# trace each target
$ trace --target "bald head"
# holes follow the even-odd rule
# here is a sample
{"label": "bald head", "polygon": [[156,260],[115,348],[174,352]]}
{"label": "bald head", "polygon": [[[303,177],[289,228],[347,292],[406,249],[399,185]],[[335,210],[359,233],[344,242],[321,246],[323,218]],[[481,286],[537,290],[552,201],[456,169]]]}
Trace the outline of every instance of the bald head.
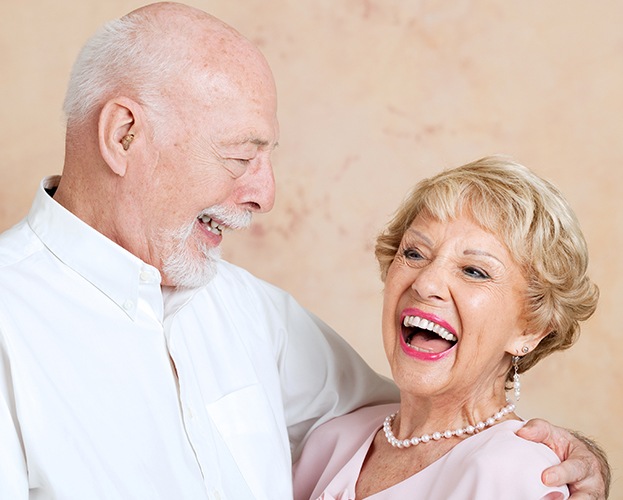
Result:
{"label": "bald head", "polygon": [[74,65],[64,106],[69,129],[74,125],[83,126],[85,121],[97,114],[106,100],[121,95],[131,98],[146,106],[156,114],[168,113],[167,99],[173,94],[178,94],[189,80],[204,79],[204,83],[214,76],[221,79],[226,73],[232,82],[241,79],[239,72],[256,71],[264,80],[273,78],[263,56],[255,46],[229,25],[201,10],[178,3],[163,2],[147,5],[105,25],[85,44]]}

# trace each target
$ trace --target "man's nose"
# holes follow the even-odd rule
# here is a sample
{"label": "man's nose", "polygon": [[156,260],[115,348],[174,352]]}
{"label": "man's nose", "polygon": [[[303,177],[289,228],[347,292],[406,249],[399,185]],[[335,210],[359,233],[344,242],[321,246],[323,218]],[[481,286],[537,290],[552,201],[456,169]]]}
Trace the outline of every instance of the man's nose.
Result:
{"label": "man's nose", "polygon": [[270,211],[273,208],[275,196],[275,181],[271,162],[270,158],[258,158],[257,160],[244,175],[239,178],[238,194],[238,198],[237,202],[253,212],[258,212],[262,213]]}

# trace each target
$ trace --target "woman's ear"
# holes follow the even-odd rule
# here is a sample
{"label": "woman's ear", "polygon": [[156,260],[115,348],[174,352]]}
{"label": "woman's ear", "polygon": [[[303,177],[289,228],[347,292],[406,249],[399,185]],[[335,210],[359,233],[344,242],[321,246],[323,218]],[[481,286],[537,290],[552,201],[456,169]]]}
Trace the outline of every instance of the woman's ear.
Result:
{"label": "woman's ear", "polygon": [[132,146],[141,128],[141,113],[139,104],[128,98],[121,97],[109,100],[104,105],[100,113],[98,124],[98,137],[100,153],[105,162],[116,175],[123,177],[127,171],[128,161],[132,153]]}
{"label": "woman's ear", "polygon": [[513,340],[507,350],[508,354],[522,356],[533,351],[538,345],[543,338],[547,336],[550,332],[547,328],[542,331],[536,332],[525,332],[521,335]]}

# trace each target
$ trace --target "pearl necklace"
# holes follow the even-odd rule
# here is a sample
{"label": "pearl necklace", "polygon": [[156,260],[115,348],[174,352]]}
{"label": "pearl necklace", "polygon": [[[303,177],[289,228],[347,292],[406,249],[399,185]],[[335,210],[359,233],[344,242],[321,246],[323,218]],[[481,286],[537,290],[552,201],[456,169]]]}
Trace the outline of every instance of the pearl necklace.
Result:
{"label": "pearl necklace", "polygon": [[398,412],[392,414],[385,418],[383,428],[386,438],[390,445],[397,448],[405,448],[422,443],[427,443],[432,440],[437,441],[443,438],[450,438],[454,436],[460,437],[464,435],[471,435],[491,426],[508,414],[514,411],[515,405],[507,402],[508,404],[492,416],[485,420],[475,424],[453,430],[447,430],[444,432],[435,432],[431,434],[425,434],[419,437],[415,437],[408,439],[400,440],[395,437],[392,431],[392,425]]}

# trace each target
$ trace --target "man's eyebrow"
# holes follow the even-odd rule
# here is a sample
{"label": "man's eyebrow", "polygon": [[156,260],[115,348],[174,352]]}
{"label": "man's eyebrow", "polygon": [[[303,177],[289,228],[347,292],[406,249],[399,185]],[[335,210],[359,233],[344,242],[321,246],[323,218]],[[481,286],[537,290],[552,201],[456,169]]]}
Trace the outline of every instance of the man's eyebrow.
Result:
{"label": "man's eyebrow", "polygon": [[[270,141],[253,136],[249,137],[245,137],[231,141],[226,145],[230,146],[234,146],[246,144],[250,143],[251,144],[262,147],[267,147],[272,145]],[[273,150],[274,149],[279,146],[279,142],[275,142],[272,146]]]}
{"label": "man's eyebrow", "polygon": [[277,142],[271,143],[270,141],[257,138],[255,138],[250,140],[251,143],[258,146],[265,147],[269,147],[272,143],[272,148],[273,150],[278,147],[279,143]]}

